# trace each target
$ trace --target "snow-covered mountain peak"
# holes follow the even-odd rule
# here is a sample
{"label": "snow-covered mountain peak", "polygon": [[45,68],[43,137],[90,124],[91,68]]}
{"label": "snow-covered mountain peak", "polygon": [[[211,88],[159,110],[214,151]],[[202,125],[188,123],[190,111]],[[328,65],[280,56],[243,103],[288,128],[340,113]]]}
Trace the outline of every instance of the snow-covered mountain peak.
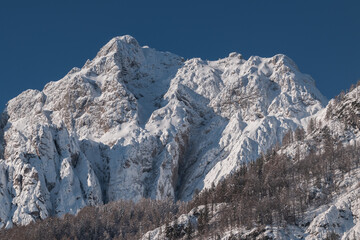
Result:
{"label": "snow-covered mountain peak", "polygon": [[228,57],[231,58],[236,58],[243,59],[243,58],[242,54],[235,52],[231,52]]}
{"label": "snow-covered mountain peak", "polygon": [[105,56],[111,53],[122,52],[132,48],[135,49],[139,50],[141,48],[139,44],[136,39],[129,35],[123,35],[125,36],[120,36],[112,38],[106,45],[104,45],[98,53],[97,56]]}
{"label": "snow-covered mountain peak", "polygon": [[296,71],[299,71],[299,69],[295,62],[289,57],[287,55],[283,54],[277,54],[272,57],[271,56],[271,60],[274,64],[279,65],[285,65],[294,67]]}
{"label": "snow-covered mountain peak", "polygon": [[237,53],[232,53],[226,58],[215,61],[208,61],[197,58],[185,61],[177,55],[140,46],[132,36],[115,37],[102,48],[92,61],[88,60],[82,68],[73,68],[62,80],[48,83],[42,91],[28,90],[8,102],[4,123],[0,125],[0,170],[0,190],[4,197],[0,199],[0,219],[3,224],[26,224],[33,220],[54,214],[61,215],[67,212],[75,212],[82,207],[120,199],[138,200],[142,197],[162,199],[167,197],[186,200],[190,199],[195,191],[208,187],[236,169],[243,163],[256,159],[259,155],[281,140],[286,131],[301,126],[301,120],[323,108],[326,100],[316,88],[310,76],[301,73],[290,59],[283,55],[277,55],[271,58],[251,57],[247,60]]}

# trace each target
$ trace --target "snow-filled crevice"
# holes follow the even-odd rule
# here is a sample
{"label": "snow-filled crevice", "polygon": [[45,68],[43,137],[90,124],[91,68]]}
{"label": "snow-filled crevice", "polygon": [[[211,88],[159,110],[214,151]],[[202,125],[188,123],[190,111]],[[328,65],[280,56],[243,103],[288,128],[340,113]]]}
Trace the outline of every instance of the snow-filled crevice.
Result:
{"label": "snow-filled crevice", "polygon": [[104,204],[108,202],[108,188],[110,175],[109,170],[109,159],[108,152],[110,151],[110,147],[107,145],[90,140],[85,139],[80,142],[80,146],[81,150],[89,161],[90,164],[100,185],[101,190],[102,200]]}
{"label": "snow-filled crevice", "polygon": [[219,141],[228,121],[227,119],[215,114],[209,114],[199,125],[194,127],[190,136],[186,150],[179,164],[177,185],[176,192],[176,199],[186,201],[190,200],[196,191],[201,191],[204,187],[204,181],[207,174],[216,163],[221,160],[225,153],[224,148],[219,145]]}
{"label": "snow-filled crevice", "polygon": [[144,128],[145,125],[148,121],[152,113],[156,110],[164,106],[164,102],[163,98],[168,89],[170,84],[170,79],[174,76],[168,76],[170,77],[164,80],[158,79],[139,79],[138,81],[126,84],[126,85],[130,92],[134,95],[137,100],[137,104],[138,116],[139,125]]}
{"label": "snow-filled crevice", "polygon": [[[196,189],[201,190],[204,185],[204,179],[207,173],[211,168],[217,162],[218,158],[208,159],[204,166],[200,166],[205,163],[201,159],[205,159],[207,154],[215,149],[220,151],[219,140],[228,120],[215,113],[213,109],[209,105],[209,100],[185,86],[180,85],[177,94],[175,94],[177,99],[181,101],[187,106],[189,114],[189,118],[192,123],[189,133],[184,136],[180,136],[183,140],[179,150],[179,159],[177,169],[174,178],[176,180],[175,191],[175,200],[186,200],[190,199],[190,196],[185,197],[186,192],[191,192],[191,196]],[[193,172],[200,170],[199,167],[202,169],[202,174],[198,175]],[[198,176],[194,180],[189,177],[194,175]],[[204,106],[198,103],[204,103]]]}
{"label": "snow-filled crevice", "polygon": [[168,102],[164,99],[164,95],[168,92],[170,85],[171,80],[175,77],[177,72],[181,65],[177,65],[169,67],[164,66],[164,69],[158,69],[161,71],[159,73],[148,75],[150,74],[137,74],[136,77],[129,82],[124,82],[124,84],[128,90],[132,93],[137,100],[138,119],[140,127],[144,128],[149,119],[153,112],[160,108],[165,106]]}

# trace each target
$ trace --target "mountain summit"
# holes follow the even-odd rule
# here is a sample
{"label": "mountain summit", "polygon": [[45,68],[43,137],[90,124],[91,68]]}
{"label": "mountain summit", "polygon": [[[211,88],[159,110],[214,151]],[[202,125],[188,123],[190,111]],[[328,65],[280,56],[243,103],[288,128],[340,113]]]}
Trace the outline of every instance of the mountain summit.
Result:
{"label": "mountain summit", "polygon": [[190,200],[194,193],[217,183],[227,175],[239,168],[241,164],[254,160],[262,153],[281,141],[287,130],[301,127],[307,122],[307,118],[323,109],[327,102],[324,96],[316,89],[314,81],[310,76],[302,73],[291,59],[281,54],[268,58],[253,56],[246,60],[238,53],[231,53],[228,57],[215,61],[208,61],[197,58],[186,60],[174,54],[140,46],[132,36],[115,37],[101,49],[93,60],[88,60],[82,68],[73,68],[62,80],[48,83],[42,91],[28,90],[8,102],[0,123],[0,227],[10,227],[14,224],[22,225],[53,215],[62,215],[66,213],[75,213],[84,206],[101,204],[120,199],[131,199],[136,201],[142,198]]}

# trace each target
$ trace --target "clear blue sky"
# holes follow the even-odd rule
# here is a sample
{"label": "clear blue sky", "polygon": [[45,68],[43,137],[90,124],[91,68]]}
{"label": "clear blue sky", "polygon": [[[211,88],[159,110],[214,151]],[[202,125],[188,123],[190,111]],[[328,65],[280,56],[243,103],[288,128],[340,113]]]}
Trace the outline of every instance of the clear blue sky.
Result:
{"label": "clear blue sky", "polygon": [[255,55],[267,57],[280,53],[286,54],[294,60],[302,71],[313,76],[319,89],[326,97],[331,98],[360,79],[360,1],[339,1],[301,0],[295,1],[281,0],[251,0],[243,1],[239,0],[205,1],[198,0],[166,1],[147,0],[141,1],[117,1],[113,0],[83,1],[18,1],[2,1],[0,5],[0,111],[4,108],[7,101],[27,89],[42,89],[46,82],[60,80],[73,66],[81,67],[87,59],[92,59],[100,48],[114,36],[129,34],[135,37],[141,45],[147,45],[154,48],[175,53],[186,58],[198,57],[213,60],[224,57],[234,51],[242,53],[246,58]]}

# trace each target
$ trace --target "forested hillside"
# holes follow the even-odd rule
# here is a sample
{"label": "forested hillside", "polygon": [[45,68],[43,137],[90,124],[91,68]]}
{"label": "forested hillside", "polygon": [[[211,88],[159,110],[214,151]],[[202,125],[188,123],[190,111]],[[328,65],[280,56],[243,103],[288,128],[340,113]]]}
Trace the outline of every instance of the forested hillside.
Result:
{"label": "forested hillside", "polygon": [[[294,226],[305,229],[311,224],[311,219],[307,221],[306,216],[309,211],[332,202],[339,194],[344,192],[343,180],[359,173],[359,149],[353,145],[344,146],[331,136],[329,128],[325,126],[317,131],[315,138],[305,138],[305,131],[301,129],[285,134],[284,145],[273,149],[248,165],[242,165],[239,170],[235,172],[215,186],[200,193],[190,202],[157,201],[148,199],[143,199],[136,203],[129,201],[119,201],[96,207],[85,207],[76,216],[68,214],[61,218],[54,217],[23,227],[15,227],[9,230],[0,231],[0,239],[38,239],[45,236],[49,239],[139,239],[148,231],[163,225],[154,235],[150,231],[142,239],[201,239],[205,238],[216,239],[223,238],[225,233],[233,229],[253,230],[248,239],[255,238],[266,232],[267,226],[279,227],[284,229],[288,226]],[[286,149],[294,146],[299,149],[293,158],[286,153]],[[186,214],[191,211],[190,221],[181,222],[180,214]],[[304,144],[308,145],[310,150],[306,155],[302,156],[301,148]],[[337,233],[330,228],[326,235],[336,240]],[[240,235],[235,234],[233,239],[241,239]]]}

